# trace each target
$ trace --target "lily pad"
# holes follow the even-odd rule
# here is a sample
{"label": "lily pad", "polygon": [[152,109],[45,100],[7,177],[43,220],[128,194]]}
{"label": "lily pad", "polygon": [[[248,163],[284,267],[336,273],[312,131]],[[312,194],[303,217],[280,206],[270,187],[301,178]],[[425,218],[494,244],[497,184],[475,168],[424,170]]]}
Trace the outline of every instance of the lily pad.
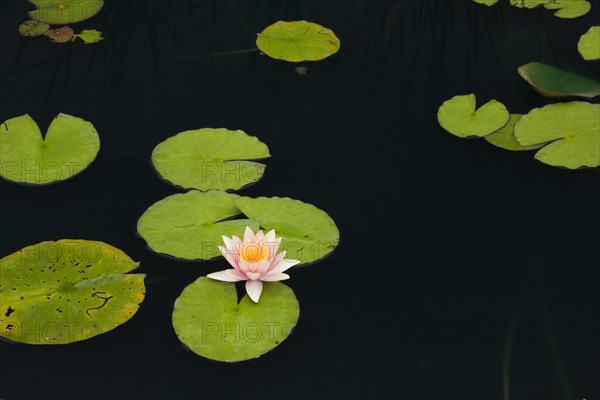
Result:
{"label": "lily pad", "polygon": [[96,43],[104,39],[102,36],[102,32],[101,32],[94,29],[92,30],[84,30],[80,33],[79,34],[75,34],[74,37],[79,38],[83,40],[85,44],[91,44]]}
{"label": "lily pad", "polygon": [[277,282],[266,282],[259,303],[254,303],[246,294],[238,304],[237,292],[234,284],[219,282],[202,276],[184,290],[175,303],[172,318],[173,327],[179,339],[195,353],[203,357],[214,360],[228,362],[244,361],[261,356],[277,346],[287,338],[297,323],[299,316],[299,303],[292,290],[284,284]]}
{"label": "lily pad", "polygon": [[532,9],[546,4],[553,0],[510,0],[510,4],[518,8],[523,8]]}
{"label": "lily pad", "polygon": [[585,102],[574,101],[574,102],[552,104],[539,108],[534,109],[522,117],[520,121],[516,123],[514,133],[516,138],[522,145],[526,146],[548,142],[551,142],[536,153],[535,158],[544,163],[554,166],[575,169],[587,167],[600,167],[600,104],[593,104]]}
{"label": "lily pad", "polygon": [[471,137],[482,137],[492,133],[503,127],[509,121],[509,112],[503,104],[495,100],[490,101],[476,110],[476,96],[473,94],[456,96],[451,99],[444,102],[438,111],[438,120],[440,124],[445,130],[454,135],[462,138]]}
{"label": "lily pad", "polygon": [[586,60],[596,60],[600,59],[600,26],[592,26],[586,33],[582,35],[578,43],[578,50],[582,56]]}
{"label": "lily pad", "polygon": [[45,138],[43,138],[38,126],[29,115],[25,115],[7,120],[0,127],[0,176],[12,181],[33,184],[45,184],[64,180],[70,178],[83,170],[95,159],[100,147],[99,137],[93,125],[85,120],[65,114],[59,114],[54,118],[49,127]]}
{"label": "lily pad", "polygon": [[566,19],[576,18],[584,15],[588,13],[591,9],[591,3],[585,0],[553,0],[543,5],[547,9],[559,10],[554,13],[554,15],[560,18],[568,18]]}
{"label": "lily pad", "polygon": [[258,36],[256,42],[257,47],[264,53],[273,58],[290,62],[318,61],[326,58],[338,52],[340,45],[340,41],[333,31],[318,24],[302,20],[303,21],[278,21],[264,29]]}
{"label": "lily pad", "polygon": [[50,29],[50,27],[48,24],[34,20],[28,20],[19,25],[18,30],[20,35],[26,37],[33,37],[40,36]]}
{"label": "lily pad", "polygon": [[266,230],[275,229],[277,236],[282,236],[281,250],[287,251],[286,258],[298,260],[302,263],[307,263],[315,261],[325,256],[334,250],[339,242],[339,231],[335,223],[327,213],[310,204],[288,198],[274,197],[270,198],[262,197],[258,198],[238,197],[234,199],[236,206],[248,217],[257,220],[260,226]]}
{"label": "lily pad", "polygon": [[145,296],[144,274],[126,274],[139,265],[119,249],[102,242],[83,240],[60,240],[43,242],[26,247],[19,251],[0,259],[0,302],[2,309],[0,313],[1,336],[15,341],[32,344],[65,344],[88,339],[99,334],[107,332],[128,321],[137,311]]}
{"label": "lily pad", "polygon": [[476,3],[488,6],[488,7],[494,5],[499,1],[497,0],[472,0]]}
{"label": "lily pad", "polygon": [[197,260],[205,260],[221,256],[218,246],[223,244],[222,235],[230,237],[234,235],[242,237],[246,226],[250,226],[254,230],[258,230],[258,222],[249,219],[225,220],[241,214],[234,202],[236,195],[218,191],[201,192],[197,191],[191,191],[184,194],[176,194],[159,201],[148,208],[140,218],[137,225],[137,231],[146,241],[149,247],[156,252],[165,254],[184,259]]}
{"label": "lily pad", "polygon": [[104,0],[79,0],[75,1],[69,0],[27,0],[38,8],[28,13],[31,18],[38,21],[50,24],[56,25],[74,23],[83,21],[93,17],[101,10],[104,4]]}
{"label": "lily pad", "polygon": [[524,79],[540,94],[547,97],[557,97],[576,96],[590,98],[600,95],[600,82],[581,75],[566,71],[560,69],[552,66],[537,62],[533,62],[522,66],[518,68],[519,75]]}
{"label": "lily pad", "polygon": [[43,34],[52,40],[52,42],[57,43],[65,43],[69,42],[73,39],[74,35],[73,29],[68,26],[64,26],[60,28],[49,29]]}
{"label": "lily pad", "polygon": [[523,146],[518,142],[514,136],[514,125],[521,119],[522,115],[520,114],[511,114],[509,121],[505,126],[498,131],[489,135],[485,136],[485,140],[496,146],[507,150],[516,151],[525,151],[538,149],[544,146],[546,143],[528,146]]}
{"label": "lily pad", "polygon": [[269,150],[267,146],[255,137],[250,136],[240,130],[234,130],[205,128],[182,132],[164,141],[156,146],[152,154],[152,161],[156,169],[163,178],[178,186],[203,190],[217,189],[222,190],[235,190],[257,181],[263,176],[266,165],[257,162],[244,160],[260,159],[270,157]]}

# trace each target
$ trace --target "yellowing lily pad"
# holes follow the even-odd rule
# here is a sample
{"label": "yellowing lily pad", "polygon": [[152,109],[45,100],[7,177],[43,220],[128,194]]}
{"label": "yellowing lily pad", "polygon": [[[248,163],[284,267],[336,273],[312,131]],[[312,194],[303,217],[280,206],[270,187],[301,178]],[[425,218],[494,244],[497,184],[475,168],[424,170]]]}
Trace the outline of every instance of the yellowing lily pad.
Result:
{"label": "yellowing lily pad", "polygon": [[591,9],[591,3],[585,0],[553,0],[543,5],[547,9],[558,10],[553,14],[558,17],[570,19],[579,17],[584,15],[588,13]]}
{"label": "yellowing lily pad", "polygon": [[334,33],[329,29],[315,23],[302,20],[303,21],[278,21],[264,29],[258,36],[256,42],[257,47],[264,53],[273,58],[290,62],[316,61],[324,59],[338,52],[340,45],[340,41]]}
{"label": "yellowing lily pad", "polygon": [[40,36],[50,29],[50,27],[48,24],[34,20],[28,20],[19,25],[18,30],[20,35],[26,37],[33,37]]}
{"label": "yellowing lily pad", "polygon": [[156,146],[152,154],[152,161],[159,174],[165,179],[180,187],[204,190],[216,189],[221,190],[236,190],[259,180],[264,174],[265,165],[257,162],[244,160],[260,159],[270,157],[269,150],[267,146],[255,137],[250,136],[240,130],[234,130],[205,128],[196,130],[186,131],[169,138]]}
{"label": "yellowing lily pad", "polygon": [[518,72],[522,78],[526,80],[537,92],[546,97],[555,97],[576,96],[590,98],[600,95],[600,82],[572,72],[564,71],[558,68],[538,62],[534,62],[522,66],[518,68]]}
{"label": "yellowing lily pad", "polygon": [[73,39],[74,35],[73,29],[68,26],[64,26],[60,28],[50,29],[45,32],[44,35],[51,39],[52,42],[57,43],[65,43],[69,42]]}
{"label": "yellowing lily pad", "polygon": [[28,246],[19,251],[0,259],[0,316],[1,336],[19,342],[33,344],[65,344],[83,340],[107,332],[128,321],[137,311],[145,295],[144,274],[126,274],[139,265],[120,250],[102,242],[82,240],[60,240],[55,242],[50,241]]}
{"label": "yellowing lily pad", "polygon": [[451,99],[444,102],[438,111],[438,120],[440,124],[445,130],[454,135],[462,138],[471,137],[482,137],[492,133],[503,127],[509,121],[509,113],[503,104],[495,100],[490,101],[476,110],[476,97],[474,94],[456,96]]}
{"label": "yellowing lily pad", "polygon": [[278,237],[282,236],[281,251],[287,251],[286,258],[298,260],[302,263],[309,263],[324,257],[335,249],[339,242],[339,231],[335,223],[327,213],[310,204],[288,198],[275,197],[271,198],[262,197],[258,198],[236,197],[234,201],[237,207],[248,217],[258,221],[260,227],[266,230],[274,229]]}
{"label": "yellowing lily pad", "polygon": [[523,146],[518,142],[514,136],[514,125],[521,119],[522,115],[518,114],[511,114],[509,121],[505,126],[498,131],[489,135],[485,136],[485,140],[496,146],[507,150],[516,151],[523,151],[539,149],[545,145],[545,143],[528,146]]}
{"label": "yellowing lily pad", "polygon": [[85,120],[65,114],[60,114],[52,120],[44,139],[38,127],[29,114],[7,120],[0,127],[0,176],[12,181],[33,184],[45,184],[65,180],[84,170],[95,158],[100,148],[100,143],[98,135],[93,125]]}
{"label": "yellowing lily pad", "polygon": [[102,36],[102,32],[98,31],[94,29],[95,30],[83,30],[81,33],[73,35],[77,38],[79,38],[83,40],[85,44],[91,44],[96,43],[104,39]]}
{"label": "yellowing lily pad", "polygon": [[29,12],[29,16],[35,20],[49,24],[56,25],[74,23],[83,21],[93,17],[101,10],[104,4],[104,0],[27,0],[38,8]]}
{"label": "yellowing lily pad", "polygon": [[184,194],[176,194],[159,201],[148,208],[140,218],[137,225],[137,231],[146,241],[149,247],[156,252],[165,254],[184,259],[197,260],[205,260],[220,256],[219,246],[223,245],[222,235],[230,237],[234,235],[242,237],[246,226],[250,226],[255,231],[259,228],[256,221],[246,219],[232,220],[227,220],[242,213],[234,203],[236,195],[220,191],[211,191],[205,192],[191,191]]}
{"label": "yellowing lily pad", "polygon": [[536,153],[535,158],[544,163],[554,166],[575,169],[587,167],[600,167],[600,105],[576,101],[572,102],[552,104],[532,110],[521,118],[515,125],[514,134],[520,144],[526,146],[543,143],[551,142]]}
{"label": "yellowing lily pad", "polygon": [[172,318],[173,327],[179,339],[195,353],[209,359],[226,362],[234,362],[248,360],[261,356],[277,346],[287,338],[297,323],[299,316],[299,303],[292,290],[284,284],[277,282],[265,282],[260,301],[255,304],[246,294],[238,304],[237,292],[234,284],[219,282],[202,276],[184,290],[175,303]]}
{"label": "yellowing lily pad", "polygon": [[600,26],[592,26],[586,33],[582,35],[578,43],[578,50],[582,56],[586,60],[596,60],[600,59]]}

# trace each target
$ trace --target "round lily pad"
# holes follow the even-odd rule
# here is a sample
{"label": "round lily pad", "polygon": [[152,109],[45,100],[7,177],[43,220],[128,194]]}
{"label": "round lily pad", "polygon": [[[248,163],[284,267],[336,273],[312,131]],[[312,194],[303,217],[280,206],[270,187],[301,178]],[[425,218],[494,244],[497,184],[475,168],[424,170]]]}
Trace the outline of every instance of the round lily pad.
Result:
{"label": "round lily pad", "polygon": [[223,245],[222,235],[229,237],[236,235],[242,238],[246,226],[251,227],[255,232],[258,228],[258,222],[246,219],[226,220],[242,213],[234,203],[236,195],[220,191],[211,191],[205,192],[191,191],[184,194],[176,194],[159,201],[148,208],[140,218],[137,225],[137,231],[146,241],[149,247],[156,252],[165,254],[184,259],[195,260],[205,260],[221,256],[218,246]]}
{"label": "round lily pad", "polygon": [[521,119],[522,115],[518,114],[511,114],[509,121],[505,126],[498,131],[489,135],[485,136],[485,140],[496,146],[507,150],[516,151],[523,151],[539,149],[545,145],[544,143],[530,146],[523,146],[518,142],[514,136],[514,125]]}
{"label": "round lily pad", "polygon": [[0,311],[1,336],[15,341],[32,344],[65,344],[83,340],[107,332],[128,321],[137,311],[145,295],[144,274],[125,274],[139,265],[119,249],[102,242],[83,240],[60,240],[43,242],[26,247],[19,251],[0,259]]}
{"label": "round lily pad", "polygon": [[582,35],[578,43],[578,50],[579,52],[585,60],[596,60],[600,59],[600,26],[592,26],[586,33]]}
{"label": "round lily pad", "polygon": [[104,0],[79,0],[75,1],[71,0],[27,0],[38,8],[28,13],[31,18],[38,21],[50,24],[56,25],[80,22],[93,17],[101,10],[104,4]]}
{"label": "round lily pad", "polygon": [[256,42],[257,47],[269,57],[290,62],[318,61],[326,58],[338,52],[340,45],[340,41],[333,31],[318,24],[302,20],[303,21],[279,21],[265,28],[258,36]]}
{"label": "round lily pad", "polygon": [[19,25],[18,30],[20,35],[26,37],[33,37],[40,36],[50,29],[50,27],[48,24],[34,20],[28,20]]}
{"label": "round lily pad", "polygon": [[299,315],[299,304],[292,290],[284,284],[277,282],[265,282],[260,301],[255,304],[246,294],[239,303],[235,284],[216,281],[202,276],[184,290],[175,303],[172,318],[173,327],[179,339],[195,353],[203,357],[214,360],[228,362],[244,361],[261,356],[277,346],[287,338],[297,323]]}
{"label": "round lily pad", "polygon": [[178,186],[202,190],[216,189],[221,190],[236,190],[259,180],[264,174],[265,165],[257,162],[244,160],[260,159],[270,157],[269,150],[267,146],[255,137],[250,136],[240,130],[234,130],[205,128],[182,132],[164,141],[156,146],[152,154],[152,161],[156,169],[163,178]]}
{"label": "round lily pad", "polygon": [[260,227],[266,230],[274,229],[278,237],[282,237],[281,250],[287,251],[286,258],[298,260],[302,263],[309,263],[324,257],[335,249],[339,242],[339,231],[333,219],[325,212],[310,204],[288,198],[274,197],[270,198],[262,197],[258,198],[238,197],[234,199],[237,207],[248,217],[258,221]]}
{"label": "round lily pad", "polygon": [[456,96],[444,102],[438,111],[438,120],[440,124],[445,130],[454,135],[462,138],[471,137],[482,137],[492,133],[503,127],[509,121],[509,112],[503,104],[495,100],[490,101],[476,110],[476,96],[472,94]]}
{"label": "round lily pad", "polygon": [[552,66],[537,62],[532,62],[518,68],[519,75],[524,79],[540,94],[547,97],[559,97],[574,96],[590,98],[600,95],[600,82],[572,72],[562,70]]}
{"label": "round lily pad", "polygon": [[585,0],[552,0],[544,4],[544,7],[547,9],[558,10],[553,14],[560,18],[565,18],[570,19],[579,17],[584,15],[588,13],[591,9],[591,3]]}
{"label": "round lily pad", "polygon": [[69,42],[73,39],[74,35],[73,29],[68,26],[64,26],[60,28],[50,29],[45,32],[44,35],[51,39],[52,42],[57,43],[65,43]]}
{"label": "round lily pad", "polygon": [[524,116],[515,124],[514,135],[521,145],[525,146],[543,143],[551,142],[536,153],[535,158],[544,163],[554,166],[576,169],[586,167],[600,167],[600,105],[576,101],[565,103],[557,103],[534,109]]}
{"label": "round lily pad", "polygon": [[494,5],[499,1],[497,0],[472,0],[476,3],[488,6],[488,7]]}
{"label": "round lily pad", "polygon": [[92,124],[82,119],[65,114],[60,114],[54,118],[49,127],[45,138],[43,138],[38,126],[29,115],[25,115],[7,120],[0,125],[0,176],[12,181],[33,184],[45,184],[65,180],[84,170],[95,158],[100,147],[98,134]]}

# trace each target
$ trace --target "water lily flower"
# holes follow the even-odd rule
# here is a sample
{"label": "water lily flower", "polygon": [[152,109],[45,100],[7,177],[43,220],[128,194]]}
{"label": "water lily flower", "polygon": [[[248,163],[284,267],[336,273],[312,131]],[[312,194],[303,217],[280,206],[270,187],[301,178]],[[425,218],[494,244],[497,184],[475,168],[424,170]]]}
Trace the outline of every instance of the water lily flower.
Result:
{"label": "water lily flower", "polygon": [[285,259],[286,251],[277,254],[282,237],[276,238],[275,230],[271,230],[265,234],[260,230],[255,234],[250,227],[246,227],[243,240],[235,235],[231,238],[223,236],[224,246],[219,246],[219,250],[233,268],[206,275],[213,279],[228,282],[246,281],[245,287],[249,296],[255,303],[259,302],[263,287],[263,282],[279,281],[289,279],[289,275],[284,272],[301,261]]}

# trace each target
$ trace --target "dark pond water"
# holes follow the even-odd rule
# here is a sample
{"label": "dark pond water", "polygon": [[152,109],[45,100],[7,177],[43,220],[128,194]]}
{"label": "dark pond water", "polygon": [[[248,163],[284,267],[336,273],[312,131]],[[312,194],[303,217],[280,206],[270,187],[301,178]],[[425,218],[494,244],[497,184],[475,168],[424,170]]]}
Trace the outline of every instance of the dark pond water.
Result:
{"label": "dark pond water", "polygon": [[[600,399],[599,303],[600,175],[596,169],[574,172],[548,167],[532,159],[533,154],[502,151],[480,140],[461,140],[444,132],[435,121],[438,105],[454,95],[475,92],[482,103],[494,97],[519,114],[552,101],[537,95],[516,73],[517,66],[539,60],[600,79],[600,63],[583,63],[575,47],[579,36],[600,19],[600,3],[596,1],[590,14],[575,20],[560,20],[545,10],[516,10],[503,3],[490,9],[465,1],[406,0],[402,1],[183,1],[108,1],[99,16],[76,26],[103,30],[107,39],[96,45],[55,45],[42,38],[22,39],[15,30],[30,7],[25,1],[5,0],[1,5],[1,120],[28,113],[44,128],[59,111],[92,120],[101,135],[102,151],[87,171],[57,186],[31,187],[0,181],[0,257],[44,240],[79,238],[109,242],[141,262],[147,277],[147,298],[133,320],[109,333],[67,346],[32,346],[0,342],[0,399],[199,399],[203,398],[502,399],[504,383],[510,386],[510,400]],[[257,360],[230,365],[208,361],[185,349],[170,326],[173,301],[196,277],[224,268],[224,262],[187,263],[161,257],[148,250],[135,231],[137,219],[149,205],[179,190],[158,179],[148,159],[154,146],[176,132],[203,127],[242,129],[268,143],[272,154],[264,180],[240,193],[251,196],[290,196],[326,209],[340,227],[342,241],[333,255],[318,264],[293,271],[289,282],[301,304],[299,325],[285,343]],[[257,31],[277,20],[312,20],[333,29],[343,42],[340,53],[324,61],[310,64],[307,77],[294,73],[292,65],[250,52],[227,56],[219,53],[253,48]]]}

